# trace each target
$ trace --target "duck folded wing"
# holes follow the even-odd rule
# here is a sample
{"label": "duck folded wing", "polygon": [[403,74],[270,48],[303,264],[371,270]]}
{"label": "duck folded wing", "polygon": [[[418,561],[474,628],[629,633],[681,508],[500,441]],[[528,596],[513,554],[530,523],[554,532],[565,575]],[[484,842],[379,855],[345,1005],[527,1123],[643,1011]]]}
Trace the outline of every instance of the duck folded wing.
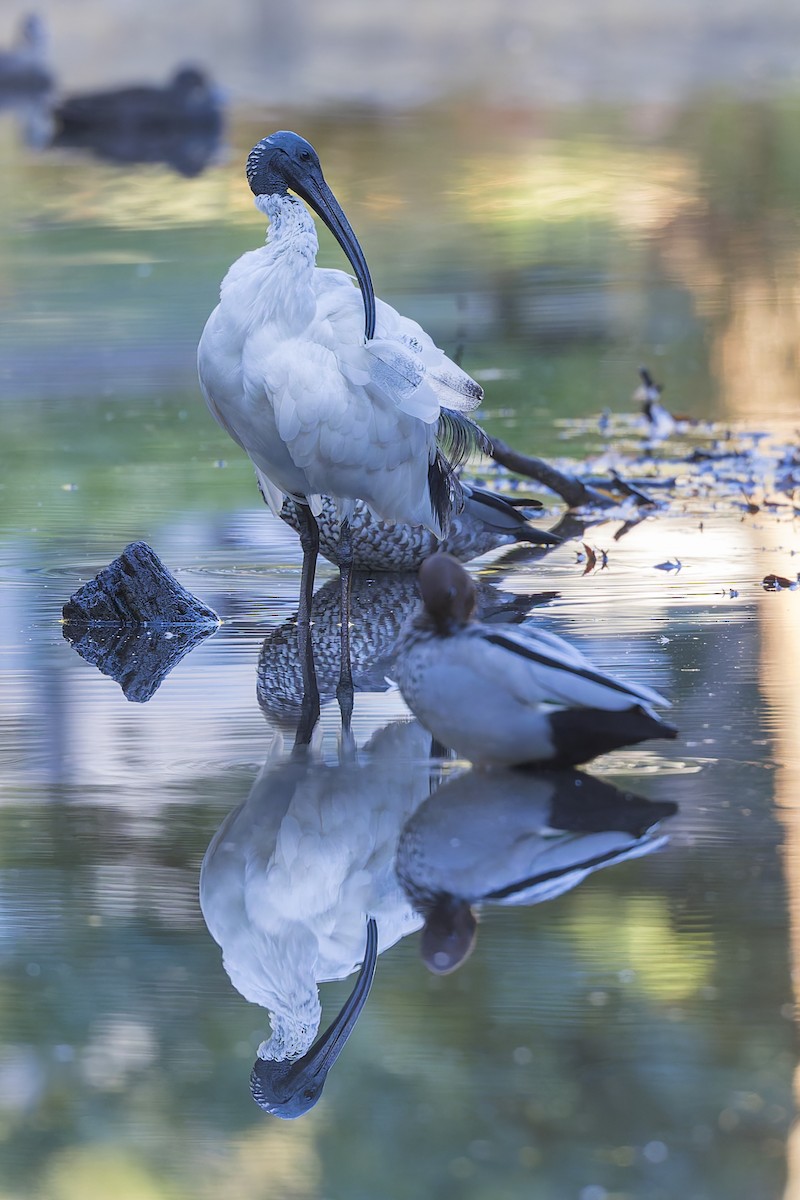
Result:
{"label": "duck folded wing", "polygon": [[621,681],[599,670],[577,650],[554,635],[507,629],[487,629],[479,633],[473,653],[482,670],[492,675],[522,703],[534,705],[546,703],[620,711],[636,705],[669,706],[669,702],[658,693],[645,686]]}

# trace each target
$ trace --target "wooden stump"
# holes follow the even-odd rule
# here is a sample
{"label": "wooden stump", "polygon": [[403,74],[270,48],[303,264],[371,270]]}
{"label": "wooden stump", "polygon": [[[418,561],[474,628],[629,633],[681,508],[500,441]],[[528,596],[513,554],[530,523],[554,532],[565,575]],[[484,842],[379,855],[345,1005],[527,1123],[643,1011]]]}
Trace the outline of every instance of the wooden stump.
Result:
{"label": "wooden stump", "polygon": [[216,614],[179,584],[150,547],[145,542],[135,542],[127,546],[121,555],[72,595],[63,608],[63,635],[82,657],[119,683],[128,699],[140,703],[149,700],[163,680],[184,656],[216,630],[220,623]]}

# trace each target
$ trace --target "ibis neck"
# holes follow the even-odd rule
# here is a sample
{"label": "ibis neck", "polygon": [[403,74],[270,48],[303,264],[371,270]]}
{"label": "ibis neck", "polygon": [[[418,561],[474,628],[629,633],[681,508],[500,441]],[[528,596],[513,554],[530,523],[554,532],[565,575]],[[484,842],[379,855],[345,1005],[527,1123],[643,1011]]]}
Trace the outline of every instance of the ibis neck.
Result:
{"label": "ibis neck", "polygon": [[302,1056],[311,1046],[318,1032],[321,1018],[321,1009],[318,997],[314,997],[313,1011],[284,1014],[270,1013],[272,1032],[270,1038],[261,1043],[258,1049],[258,1057],[267,1060],[292,1061]]}
{"label": "ibis neck", "polygon": [[267,217],[270,223],[266,242],[276,255],[287,255],[313,269],[318,249],[318,239],[314,219],[304,204],[291,195],[274,195],[256,196],[256,205]]}
{"label": "ibis neck", "polygon": [[287,195],[256,196],[256,205],[270,221],[266,246],[243,256],[231,267],[221,288],[223,299],[230,295],[234,297],[235,319],[253,328],[259,328],[266,322],[271,322],[287,337],[305,329],[313,319],[316,307],[314,284],[315,261],[318,244],[313,218],[303,203]]}

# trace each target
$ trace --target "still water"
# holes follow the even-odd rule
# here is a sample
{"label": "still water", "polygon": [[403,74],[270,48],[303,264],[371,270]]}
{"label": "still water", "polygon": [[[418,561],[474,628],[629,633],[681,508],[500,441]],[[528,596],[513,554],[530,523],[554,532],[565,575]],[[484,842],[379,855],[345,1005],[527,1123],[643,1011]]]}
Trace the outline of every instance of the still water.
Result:
{"label": "still water", "polygon": [[[798,591],[764,591],[767,573],[797,579],[795,507],[800,182],[797,101],[739,104],[716,99],[683,109],[505,112],[441,108],[397,118],[234,114],[215,164],[193,179],[164,167],[120,168],[78,153],[27,150],[9,113],[0,124],[2,417],[0,500],[0,731],[2,854],[0,1121],[3,1196],[134,1200],[397,1197],[751,1200],[800,1194],[793,1134],[795,955],[799,942]],[[413,580],[363,580],[357,585],[355,751],[341,744],[334,696],[337,628],[322,593],[316,635],[323,714],[308,763],[290,759],[298,696],[292,637],[301,562],[296,537],[260,505],[248,464],[207,415],[195,381],[194,348],[228,263],[264,236],[241,171],[249,146],[274,127],[298,127],[320,150],[327,176],[359,233],[380,295],[417,319],[486,386],[483,424],[520,449],[602,477],[615,468],[658,496],[662,505],[630,529],[631,507],[613,511],[543,558],[499,552],[473,565],[492,604],[556,592],[530,619],[579,642],[600,665],[669,694],[680,739],[605,756],[583,777],[480,776],[436,756],[388,682],[395,623],[415,604]],[[135,704],[68,645],[59,622],[64,600],[135,538],[148,541],[185,586],[220,613],[222,628],[184,658],[145,704]],[[370,1000],[316,1107],[292,1124],[260,1113],[247,1085],[257,1046],[275,1030],[316,1029],[319,977],[325,1027],[344,1002],[364,951],[364,911],[376,914],[381,952]],[[406,889],[438,887],[484,898],[474,948],[454,974],[432,975],[423,963],[420,917]],[[664,402],[700,423],[652,447],[631,396],[641,362],[666,383]],[[337,246],[323,233],[321,261],[341,266]],[[227,820],[230,854],[222,861],[217,832]],[[541,492],[551,525],[564,506]],[[333,587],[334,568],[322,566],[319,588]],[[588,572],[584,542],[599,555]]]}

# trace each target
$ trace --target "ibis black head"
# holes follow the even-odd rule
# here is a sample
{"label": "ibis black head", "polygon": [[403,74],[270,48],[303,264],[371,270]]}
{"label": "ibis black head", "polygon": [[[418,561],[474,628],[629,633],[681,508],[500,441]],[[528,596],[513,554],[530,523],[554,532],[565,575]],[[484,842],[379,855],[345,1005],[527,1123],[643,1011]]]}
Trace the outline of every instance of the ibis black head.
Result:
{"label": "ibis black head", "polygon": [[340,1054],[352,1031],[369,994],[377,962],[377,926],[373,917],[368,919],[364,959],[353,991],[333,1022],[304,1055],[298,1059],[281,1061],[256,1059],[250,1078],[251,1093],[257,1104],[267,1112],[285,1119],[293,1119],[306,1113],[319,1100],[328,1072]]}
{"label": "ibis black head", "polygon": [[246,174],[251,189],[256,196],[274,195],[285,196],[290,189],[302,198],[324,222],[336,238],[352,266],[362,293],[365,309],[365,335],[368,341],[375,334],[375,296],[370,274],[362,249],[342,209],[325,180],[317,153],[308,141],[291,131],[278,131],[260,141],[251,151],[247,159]]}

